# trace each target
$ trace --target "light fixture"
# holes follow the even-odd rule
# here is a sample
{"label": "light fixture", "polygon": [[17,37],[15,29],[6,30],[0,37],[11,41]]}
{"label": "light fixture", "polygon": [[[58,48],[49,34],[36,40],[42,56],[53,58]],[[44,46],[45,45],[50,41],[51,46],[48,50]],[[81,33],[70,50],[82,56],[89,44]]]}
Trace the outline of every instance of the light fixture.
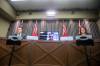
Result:
{"label": "light fixture", "polygon": [[26,1],[24,0],[10,0],[13,1]]}
{"label": "light fixture", "polygon": [[48,10],[46,13],[47,16],[55,16],[56,15],[56,11],[54,10]]}

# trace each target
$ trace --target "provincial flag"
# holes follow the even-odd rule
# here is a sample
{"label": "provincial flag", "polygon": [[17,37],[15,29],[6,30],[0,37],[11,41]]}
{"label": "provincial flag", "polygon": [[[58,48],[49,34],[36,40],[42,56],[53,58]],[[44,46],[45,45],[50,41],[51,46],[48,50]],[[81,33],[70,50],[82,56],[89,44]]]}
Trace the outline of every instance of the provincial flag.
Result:
{"label": "provincial flag", "polygon": [[37,19],[36,22],[33,26],[32,36],[38,36],[38,32],[37,25]]}
{"label": "provincial flag", "polygon": [[41,22],[41,30],[44,31],[46,30],[46,20],[44,18]]}
{"label": "provincial flag", "polygon": [[90,24],[88,20],[86,19],[84,19],[85,24],[84,24],[88,33],[91,33],[90,26]]}
{"label": "provincial flag", "polygon": [[68,26],[68,31],[70,35],[74,35],[75,30],[74,25],[74,23],[72,19],[70,19]]}
{"label": "provincial flag", "polygon": [[22,36],[23,26],[23,20],[21,20],[20,23],[17,28],[17,33],[16,33],[18,37],[19,35],[21,37]]}
{"label": "provincial flag", "polygon": [[33,40],[38,40],[38,29],[37,24],[38,26],[37,21],[36,19],[36,22],[33,26],[32,37]]}
{"label": "provincial flag", "polygon": [[15,24],[15,28],[14,33],[17,33],[18,29],[20,25],[20,20],[17,20]]}

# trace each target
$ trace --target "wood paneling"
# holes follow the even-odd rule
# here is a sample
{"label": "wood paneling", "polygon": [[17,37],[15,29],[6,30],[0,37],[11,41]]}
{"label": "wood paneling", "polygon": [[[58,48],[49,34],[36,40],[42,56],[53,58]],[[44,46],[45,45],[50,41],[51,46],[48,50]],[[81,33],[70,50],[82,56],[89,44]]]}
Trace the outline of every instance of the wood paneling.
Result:
{"label": "wood paneling", "polygon": [[[14,55],[12,61],[12,66],[86,66],[87,62],[86,64],[85,54],[84,47],[80,46],[76,46],[75,42],[59,42],[43,41],[28,41],[24,40],[20,46],[16,46],[15,49]],[[88,51],[89,58],[91,61],[90,60],[91,66],[100,66],[100,58],[99,60],[100,56],[100,42],[98,43],[96,42],[98,41],[96,41],[94,46],[91,46],[87,47]],[[0,66],[7,66],[9,59],[12,46],[6,45],[6,39],[0,39]]]}

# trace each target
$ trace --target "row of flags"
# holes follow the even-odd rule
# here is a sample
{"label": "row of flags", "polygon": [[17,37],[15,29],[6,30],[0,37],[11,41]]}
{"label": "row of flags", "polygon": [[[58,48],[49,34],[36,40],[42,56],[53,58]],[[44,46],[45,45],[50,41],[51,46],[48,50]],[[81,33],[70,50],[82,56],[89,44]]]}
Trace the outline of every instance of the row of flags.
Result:
{"label": "row of flags", "polygon": [[[68,34],[68,28],[71,29],[73,28],[74,24],[73,20],[71,19],[69,23],[71,25],[67,26],[69,27],[67,28],[66,24],[64,24],[65,21],[63,19],[62,30],[62,34],[60,39],[66,40],[64,39],[69,38],[67,37],[71,35]],[[82,22],[79,20],[78,25],[78,34],[80,34],[80,30],[83,25],[85,25],[85,26],[89,33],[90,33],[89,21],[85,19],[84,22],[80,23]],[[38,24],[36,19],[35,23],[32,28],[33,28],[32,31],[32,35],[30,36],[32,36],[37,39],[35,40],[38,40]],[[17,20],[15,28],[15,33],[17,33],[18,29],[19,28],[23,28],[22,23],[23,25],[23,20]],[[46,20],[42,20],[41,23],[41,29],[44,29],[46,26]],[[82,23],[83,23],[83,24],[82,25]]]}

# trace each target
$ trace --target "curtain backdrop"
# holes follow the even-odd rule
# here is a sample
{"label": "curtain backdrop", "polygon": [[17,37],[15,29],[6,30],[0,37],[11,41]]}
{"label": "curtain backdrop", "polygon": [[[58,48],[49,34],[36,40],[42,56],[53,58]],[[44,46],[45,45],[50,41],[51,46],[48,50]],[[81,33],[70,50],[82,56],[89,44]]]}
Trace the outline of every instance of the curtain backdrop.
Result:
{"label": "curtain backdrop", "polygon": [[[37,20],[38,26],[37,24],[38,30],[38,36],[40,32],[45,31],[55,32],[59,32],[60,37],[62,33],[62,28],[63,22],[66,26],[68,34],[74,36],[78,34],[78,26],[79,20],[45,20],[44,21],[45,26],[43,27],[43,25],[41,24],[43,21],[43,20]],[[87,26],[87,31],[91,31],[90,32],[93,36],[93,38],[100,38],[100,33],[98,29],[98,27],[96,23],[97,22],[91,21],[87,21],[89,22],[85,24],[85,21],[81,20],[81,22],[86,28]],[[35,25],[36,20],[21,20],[19,21],[23,21],[23,28],[22,26],[23,30],[23,33],[27,35],[31,35],[32,33],[34,23]],[[17,20],[16,22],[12,22],[9,28],[8,35],[10,35],[14,34],[14,32],[15,28],[14,28],[16,25]],[[43,28],[42,30],[42,26]]]}

